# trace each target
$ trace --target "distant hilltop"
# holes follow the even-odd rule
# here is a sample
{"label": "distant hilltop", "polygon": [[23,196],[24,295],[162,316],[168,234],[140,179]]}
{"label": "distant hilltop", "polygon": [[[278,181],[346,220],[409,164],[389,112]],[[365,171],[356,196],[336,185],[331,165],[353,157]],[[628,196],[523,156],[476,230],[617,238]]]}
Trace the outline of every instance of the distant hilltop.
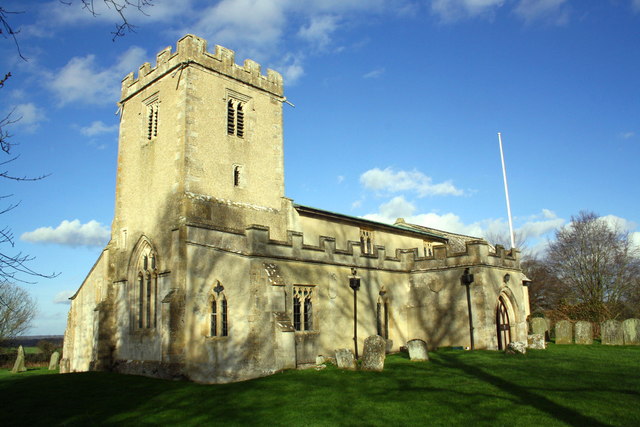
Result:
{"label": "distant hilltop", "polygon": [[3,347],[16,347],[21,345],[24,347],[33,347],[37,346],[38,342],[45,340],[56,344],[61,347],[64,339],[64,335],[36,335],[34,336],[25,336],[17,337],[3,341],[1,345]]}

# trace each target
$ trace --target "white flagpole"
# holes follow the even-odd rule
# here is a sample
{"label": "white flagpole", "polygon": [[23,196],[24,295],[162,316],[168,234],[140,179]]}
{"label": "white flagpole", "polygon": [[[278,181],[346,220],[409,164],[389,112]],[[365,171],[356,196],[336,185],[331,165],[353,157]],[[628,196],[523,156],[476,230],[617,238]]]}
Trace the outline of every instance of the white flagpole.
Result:
{"label": "white flagpole", "polygon": [[515,248],[515,242],[511,212],[509,194],[507,180],[506,170],[503,152],[502,140],[500,131],[498,133],[499,145],[502,164],[503,177],[505,190],[506,201],[508,216],[510,235],[511,244],[511,248]]}

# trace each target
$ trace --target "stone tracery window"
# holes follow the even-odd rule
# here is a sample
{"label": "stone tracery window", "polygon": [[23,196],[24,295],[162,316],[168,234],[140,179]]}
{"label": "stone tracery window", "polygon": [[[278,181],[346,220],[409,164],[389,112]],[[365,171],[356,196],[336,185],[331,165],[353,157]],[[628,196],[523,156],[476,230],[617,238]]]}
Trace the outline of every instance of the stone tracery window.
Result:
{"label": "stone tracery window", "polygon": [[217,280],[216,285],[212,290],[209,306],[210,312],[210,316],[209,337],[225,337],[229,335],[228,312],[228,303],[225,295],[223,291],[224,287]]}
{"label": "stone tracery window", "polygon": [[432,242],[427,241],[423,241],[424,258],[425,257],[429,257],[433,256],[433,246]]}
{"label": "stone tracery window", "polygon": [[309,331],[313,330],[314,323],[313,318],[313,302],[314,294],[312,286],[294,286],[293,291],[293,319],[294,329],[297,331]]}
{"label": "stone tracery window", "polygon": [[138,329],[151,329],[157,327],[157,310],[158,278],[158,273],[156,263],[156,257],[151,248],[148,244],[142,250],[137,265],[137,284],[136,288],[137,310],[136,316]]}

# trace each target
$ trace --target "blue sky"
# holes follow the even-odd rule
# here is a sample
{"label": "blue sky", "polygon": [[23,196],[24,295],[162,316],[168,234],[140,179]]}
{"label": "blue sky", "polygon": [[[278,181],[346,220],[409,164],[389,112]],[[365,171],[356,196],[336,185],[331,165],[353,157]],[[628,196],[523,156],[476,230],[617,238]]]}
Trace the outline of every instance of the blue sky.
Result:
{"label": "blue sky", "polygon": [[121,79],[146,61],[154,63],[156,53],[189,32],[207,39],[212,52],[216,43],[236,51],[236,63],[249,58],[284,74],[286,95],[295,108],[285,105],[285,180],[286,195],[301,204],[387,222],[403,216],[407,221],[467,234],[507,233],[507,220],[497,134],[502,132],[515,226],[534,251],[541,251],[554,229],[565,225],[581,210],[591,210],[622,227],[640,243],[640,193],[637,187],[640,149],[640,0],[304,0],[226,0],[220,1],[156,0],[145,16],[131,9],[127,14],[137,31],[111,41],[117,17],[97,0],[98,17],[82,9],[79,1],[0,1],[3,10],[25,13],[8,15],[26,61],[21,60],[12,39],[0,39],[0,74],[13,73],[0,92],[0,113],[13,112],[23,118],[9,128],[19,159],[5,166],[13,175],[50,175],[42,181],[17,183],[2,180],[2,193],[14,195],[3,202],[21,204],[1,217],[1,223],[12,228],[17,245],[1,249],[5,253],[23,252],[37,257],[29,266],[42,273],[60,272],[58,277],[25,286],[37,300],[40,310],[30,334],[63,334],[69,305],[66,298],[78,288],[109,238],[114,202],[118,118],[115,114]]}

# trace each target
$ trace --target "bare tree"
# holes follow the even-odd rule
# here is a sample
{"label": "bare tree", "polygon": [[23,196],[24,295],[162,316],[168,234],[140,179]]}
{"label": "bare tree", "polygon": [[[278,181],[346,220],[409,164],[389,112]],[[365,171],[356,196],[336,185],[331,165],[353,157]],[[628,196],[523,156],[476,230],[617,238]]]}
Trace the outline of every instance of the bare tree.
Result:
{"label": "bare tree", "polygon": [[619,226],[611,225],[592,212],[580,212],[577,217],[572,217],[571,223],[566,227],[557,231],[554,240],[549,245],[545,263],[550,273],[560,281],[566,298],[565,304],[581,308],[582,317],[591,317],[584,320],[601,321],[610,316],[615,317],[621,313],[624,299],[633,293],[633,285],[637,286],[637,278],[640,273],[640,260],[630,241],[628,233],[622,230]]}
{"label": "bare tree", "polygon": [[[133,31],[135,27],[129,22],[128,15],[129,10],[137,10],[145,15],[145,8],[153,6],[153,0],[78,0],[75,4],[79,4],[92,15],[97,16],[96,2],[103,2],[107,8],[115,11],[118,16],[115,30],[112,34],[114,39],[128,32]],[[28,264],[34,258],[19,252],[15,254],[9,254],[4,250],[0,250],[0,283],[21,282],[26,282],[25,277],[43,277],[48,278],[56,276],[56,274],[47,275],[39,273],[31,269]],[[0,178],[18,181],[36,181],[42,179],[47,175],[32,177],[13,174],[6,168],[19,157],[12,155],[12,149],[16,144],[8,130],[10,126],[21,119],[12,111],[0,118],[0,150],[9,157],[5,160],[0,160]],[[0,36],[14,43],[17,55],[23,60],[27,60],[21,50],[18,38],[19,31],[12,26],[10,19],[12,15],[24,13],[20,11],[9,11],[0,5]],[[10,227],[2,227],[0,231],[0,246],[4,249],[7,245],[13,248],[15,244],[14,237]],[[12,75],[10,71],[2,76],[0,73],[0,89],[4,88]],[[0,209],[1,214],[15,208],[19,203],[8,203]],[[60,0],[61,4],[72,5],[75,0]],[[12,195],[0,194],[0,200],[8,199]],[[0,295],[0,305],[4,297]]]}
{"label": "bare tree", "polygon": [[5,282],[0,282],[0,341],[18,336],[24,333],[29,327],[36,313],[36,301],[30,296],[28,292],[16,285]]}

